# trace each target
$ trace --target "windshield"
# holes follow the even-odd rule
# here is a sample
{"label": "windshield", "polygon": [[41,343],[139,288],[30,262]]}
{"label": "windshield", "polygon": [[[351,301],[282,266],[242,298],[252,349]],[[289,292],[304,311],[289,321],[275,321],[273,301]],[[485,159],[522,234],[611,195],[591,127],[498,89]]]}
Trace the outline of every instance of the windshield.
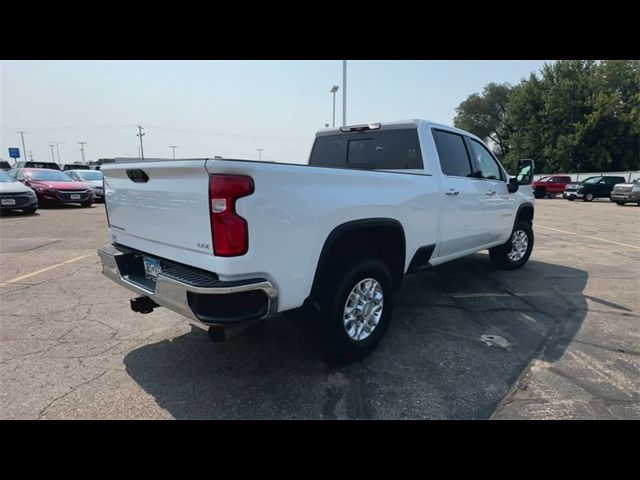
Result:
{"label": "windshield", "polygon": [[76,173],[84,180],[91,181],[102,181],[103,177],[103,176],[102,172],[96,171],[80,171]]}
{"label": "windshield", "polygon": [[17,181],[15,180],[5,172],[4,171],[0,171],[0,183],[9,183]]}
{"label": "windshield", "polygon": [[546,176],[541,177],[538,181],[543,182],[547,181],[552,177]]}
{"label": "windshield", "polygon": [[52,171],[31,171],[29,174],[30,178],[35,181],[51,181],[72,182],[73,180],[67,175],[60,171],[50,170]]}
{"label": "windshield", "polygon": [[584,183],[587,184],[591,184],[598,183],[598,181],[603,177],[589,177],[588,179],[584,180],[583,184]]}

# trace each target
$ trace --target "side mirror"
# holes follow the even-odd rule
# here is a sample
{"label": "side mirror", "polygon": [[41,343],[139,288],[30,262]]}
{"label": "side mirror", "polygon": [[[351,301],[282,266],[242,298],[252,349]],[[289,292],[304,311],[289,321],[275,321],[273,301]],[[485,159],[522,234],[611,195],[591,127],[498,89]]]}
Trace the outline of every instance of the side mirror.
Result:
{"label": "side mirror", "polygon": [[528,185],[532,184],[534,172],[534,161],[530,159],[526,159],[518,161],[516,177],[518,185]]}
{"label": "side mirror", "polygon": [[509,194],[510,193],[514,193],[518,191],[519,185],[517,177],[510,177],[507,185]]}

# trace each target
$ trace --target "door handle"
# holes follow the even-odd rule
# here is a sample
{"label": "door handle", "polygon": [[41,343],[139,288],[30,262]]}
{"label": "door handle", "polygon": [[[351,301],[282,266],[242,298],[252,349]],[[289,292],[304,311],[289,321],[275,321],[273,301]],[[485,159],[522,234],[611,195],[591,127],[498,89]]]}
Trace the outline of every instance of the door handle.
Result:
{"label": "door handle", "polygon": [[496,192],[493,190],[488,190],[486,193],[486,195],[490,196],[495,195]]}
{"label": "door handle", "polygon": [[446,195],[457,195],[459,194],[459,190],[458,190],[451,188],[447,191],[446,190]]}

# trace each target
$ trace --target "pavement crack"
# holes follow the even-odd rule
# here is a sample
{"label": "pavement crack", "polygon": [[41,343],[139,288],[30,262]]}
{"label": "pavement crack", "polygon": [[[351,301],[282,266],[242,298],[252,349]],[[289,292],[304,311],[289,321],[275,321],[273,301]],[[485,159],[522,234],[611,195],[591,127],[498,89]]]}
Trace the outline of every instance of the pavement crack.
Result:
{"label": "pavement crack", "polygon": [[41,409],[38,415],[37,419],[42,419],[48,409],[56,403],[69,395],[74,392],[79,388],[87,385],[97,380],[107,373],[108,370],[104,370],[104,371],[92,378],[76,386],[72,386],[70,390],[59,396],[51,400],[45,407]]}

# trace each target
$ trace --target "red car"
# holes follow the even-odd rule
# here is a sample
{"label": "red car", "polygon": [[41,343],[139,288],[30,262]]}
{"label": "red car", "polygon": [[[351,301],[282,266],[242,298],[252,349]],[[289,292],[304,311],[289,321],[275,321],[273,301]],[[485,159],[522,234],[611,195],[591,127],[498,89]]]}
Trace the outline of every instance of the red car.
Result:
{"label": "red car", "polygon": [[554,175],[542,177],[538,180],[533,182],[532,186],[535,198],[539,199],[544,197],[553,198],[558,194],[562,195],[566,185],[572,183],[571,177],[566,175]]}
{"label": "red car", "polygon": [[45,204],[61,204],[74,203],[79,204],[83,207],[90,207],[94,200],[93,191],[89,186],[82,182],[75,181],[63,172],[57,170],[33,168],[20,168],[11,170],[7,173],[14,178],[31,188],[35,191],[40,205]]}

